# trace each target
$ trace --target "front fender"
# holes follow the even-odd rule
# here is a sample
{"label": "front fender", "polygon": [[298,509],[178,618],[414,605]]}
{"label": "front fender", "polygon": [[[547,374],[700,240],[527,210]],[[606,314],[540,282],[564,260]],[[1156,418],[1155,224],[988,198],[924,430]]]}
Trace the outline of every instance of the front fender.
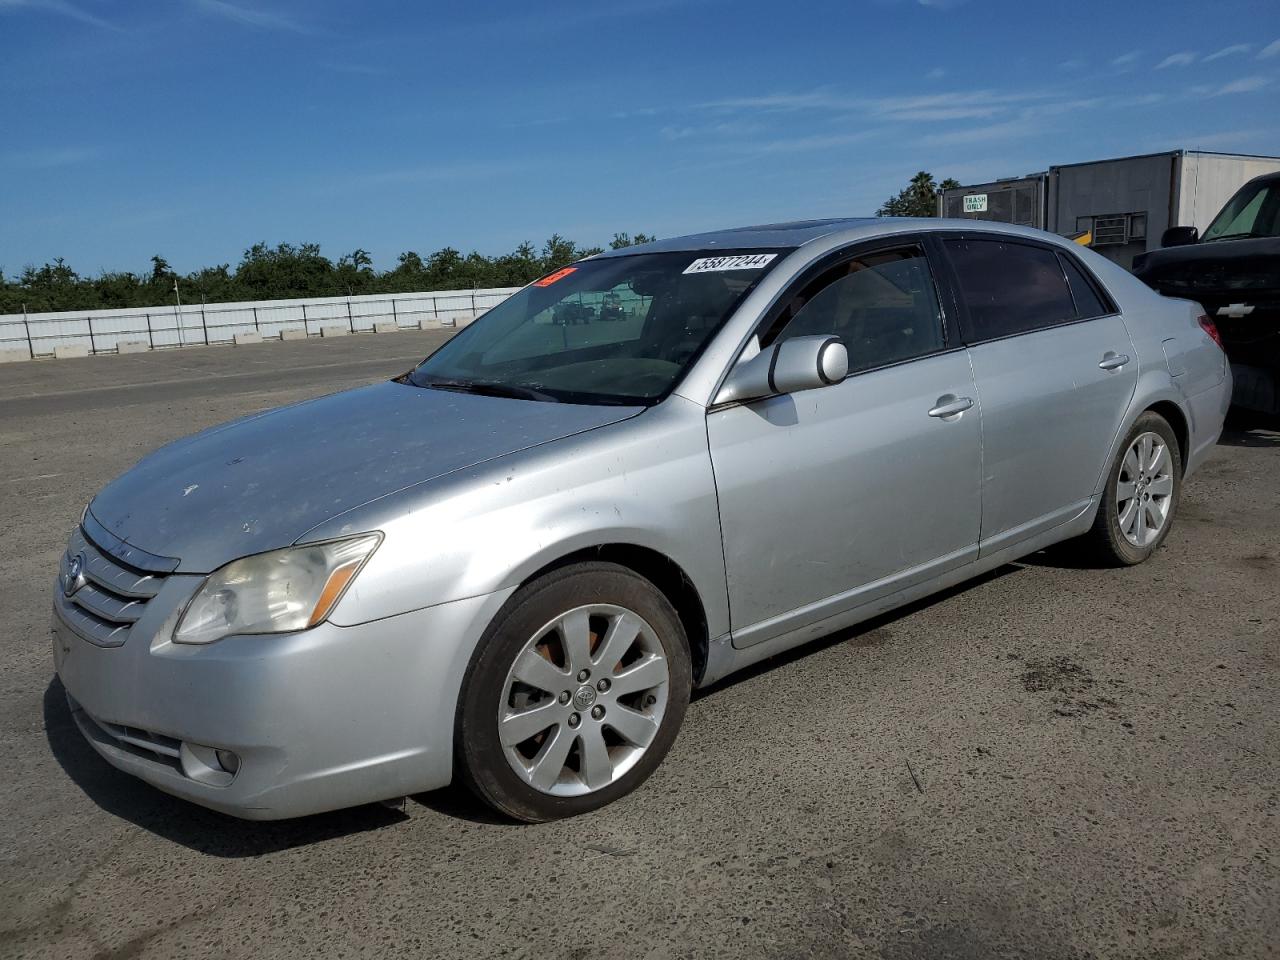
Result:
{"label": "front fender", "polygon": [[318,540],[360,530],[381,529],[386,538],[332,614],[334,623],[355,624],[441,603],[508,589],[564,556],[591,547],[618,543],[643,547],[666,556],[683,570],[701,597],[712,637],[728,630],[727,592],[714,480],[707,444],[704,410],[675,395],[640,416],[517,453],[458,472],[350,512],[310,532],[307,539]]}

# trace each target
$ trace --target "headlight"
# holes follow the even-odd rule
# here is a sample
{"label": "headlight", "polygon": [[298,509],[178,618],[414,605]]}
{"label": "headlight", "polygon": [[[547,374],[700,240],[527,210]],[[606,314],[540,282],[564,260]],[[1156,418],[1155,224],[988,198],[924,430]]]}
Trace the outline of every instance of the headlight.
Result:
{"label": "headlight", "polygon": [[343,540],[292,547],[237,560],[212,573],[190,601],[175,630],[173,642],[195,644],[210,643],[228,635],[281,633],[303,630],[323,622],[381,540],[381,535],[376,533]]}

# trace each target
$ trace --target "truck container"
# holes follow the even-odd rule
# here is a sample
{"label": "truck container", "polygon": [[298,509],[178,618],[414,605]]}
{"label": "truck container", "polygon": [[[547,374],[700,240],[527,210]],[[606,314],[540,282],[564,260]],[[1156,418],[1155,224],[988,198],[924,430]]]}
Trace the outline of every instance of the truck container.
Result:
{"label": "truck container", "polygon": [[[940,212],[946,216],[1026,224],[1076,238],[1123,267],[1131,268],[1134,256],[1159,248],[1162,233],[1171,226],[1193,226],[1204,229],[1227,201],[1246,182],[1259,175],[1280,171],[1280,158],[1183,150],[1053,166],[1045,173],[946,190],[939,199]],[[1023,204],[1034,197],[1038,207],[1029,213]]]}

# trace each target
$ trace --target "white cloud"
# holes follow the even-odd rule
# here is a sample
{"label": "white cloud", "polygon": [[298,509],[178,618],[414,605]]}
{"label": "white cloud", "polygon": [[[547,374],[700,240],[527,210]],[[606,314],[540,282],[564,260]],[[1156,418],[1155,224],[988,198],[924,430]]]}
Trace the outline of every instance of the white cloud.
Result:
{"label": "white cloud", "polygon": [[1267,135],[1267,131],[1256,129],[1243,129],[1190,136],[1180,135],[1176,138],[1178,142],[1184,144],[1191,149],[1197,149],[1231,147],[1238,147],[1260,141],[1263,137]]}
{"label": "white cloud", "polygon": [[940,67],[935,67],[926,73],[924,78],[927,80],[936,80],[944,78],[947,74],[946,70]]}
{"label": "white cloud", "polygon": [[89,146],[68,146],[36,149],[16,152],[0,155],[0,165],[33,169],[49,169],[77,165],[88,161],[98,156],[101,152],[100,148]]}
{"label": "white cloud", "polygon": [[66,0],[0,0],[0,13],[8,11],[30,10],[64,16],[94,26],[110,29],[118,29],[115,25]]}
{"label": "white cloud", "polygon": [[1111,62],[1113,66],[1120,67],[1127,66],[1137,61],[1142,55],[1142,50],[1132,50],[1114,58]]}
{"label": "white cloud", "polygon": [[238,6],[225,0],[194,0],[194,5],[204,13],[246,26],[262,29],[279,30],[301,33],[310,32],[307,28],[289,17],[263,9]]}
{"label": "white cloud", "polygon": [[1004,141],[1033,135],[1042,131],[1043,127],[1037,122],[1031,119],[1018,119],[995,124],[975,125],[955,130],[932,134],[920,138],[919,143],[925,146],[952,146],[973,144],[991,141]]}
{"label": "white cloud", "polygon": [[395,186],[447,184],[509,176],[526,171],[520,164],[513,162],[495,162],[491,163],[428,164],[390,169],[345,173],[336,179],[316,178],[321,192],[337,192],[354,186],[368,188]]}
{"label": "white cloud", "polygon": [[1280,39],[1276,39],[1264,47],[1258,54],[1258,59],[1269,59],[1280,55]]}
{"label": "white cloud", "polygon": [[873,139],[881,135],[879,130],[861,130],[851,133],[781,138],[772,140],[741,143],[733,146],[734,151],[754,155],[781,154],[806,152],[829,149]]}
{"label": "white cloud", "polygon": [[1247,54],[1252,48],[1251,44],[1242,43],[1225,47],[1205,57],[1203,62],[1208,63],[1220,59],[1231,56]]}
{"label": "white cloud", "polygon": [[328,62],[321,65],[327,69],[340,73],[361,76],[386,76],[390,71],[385,67],[359,63],[341,62]]}
{"label": "white cloud", "polygon": [[939,106],[904,110],[895,112],[891,115],[894,120],[929,122],[938,121],[987,118],[1002,112],[1005,108],[998,106]]}
{"label": "white cloud", "polygon": [[1115,103],[1109,104],[1106,98],[1101,97],[1046,102],[1025,107],[1019,112],[1023,118],[1046,116],[1054,116],[1079,110],[1102,108]]}
{"label": "white cloud", "polygon": [[1195,63],[1198,57],[1198,53],[1191,51],[1183,51],[1171,55],[1167,57],[1154,68],[1158,70],[1175,66],[1184,67]]}
{"label": "white cloud", "polygon": [[1046,95],[1038,92],[1001,93],[993,90],[973,90],[911,96],[873,98],[860,101],[860,106],[879,116],[891,119],[929,121],[939,119],[990,116],[1021,104],[1047,99]]}
{"label": "white cloud", "polygon": [[1204,85],[1196,85],[1191,88],[1191,93],[1203,97],[1215,97],[1235,94],[1252,93],[1267,87],[1273,80],[1269,77],[1255,75],[1238,79],[1220,86]]}
{"label": "white cloud", "polygon": [[1213,96],[1255,92],[1271,84],[1271,78],[1263,76],[1249,76],[1226,84],[1213,91]]}
{"label": "white cloud", "polygon": [[1121,108],[1128,107],[1134,107],[1149,106],[1161,102],[1165,99],[1165,95],[1161,93],[1150,93],[1144,94],[1118,97],[1110,102],[1112,106]]}
{"label": "white cloud", "polygon": [[1087,66],[1087,61],[1077,58],[1073,58],[1061,62],[1057,65],[1059,70],[1070,71],[1076,71],[1082,69]]}

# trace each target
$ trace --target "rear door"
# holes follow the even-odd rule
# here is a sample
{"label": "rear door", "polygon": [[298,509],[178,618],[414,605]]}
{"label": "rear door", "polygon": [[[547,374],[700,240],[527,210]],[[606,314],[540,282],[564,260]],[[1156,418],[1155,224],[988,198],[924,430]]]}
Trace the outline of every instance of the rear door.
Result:
{"label": "rear door", "polygon": [[939,242],[946,255],[981,406],[983,431],[982,552],[990,552],[1033,536],[1077,515],[1087,504],[1096,487],[1137,385],[1136,353],[1120,314],[1101,286],[1069,252],[1022,238],[979,233],[947,236]]}

